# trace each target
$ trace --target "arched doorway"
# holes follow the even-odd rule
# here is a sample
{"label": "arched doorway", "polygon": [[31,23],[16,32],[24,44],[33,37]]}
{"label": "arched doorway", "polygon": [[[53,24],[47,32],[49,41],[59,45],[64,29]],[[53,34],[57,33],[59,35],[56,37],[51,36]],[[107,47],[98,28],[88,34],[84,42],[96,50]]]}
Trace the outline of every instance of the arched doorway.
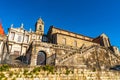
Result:
{"label": "arched doorway", "polygon": [[37,57],[37,65],[46,65],[46,53],[43,51],[39,51]]}

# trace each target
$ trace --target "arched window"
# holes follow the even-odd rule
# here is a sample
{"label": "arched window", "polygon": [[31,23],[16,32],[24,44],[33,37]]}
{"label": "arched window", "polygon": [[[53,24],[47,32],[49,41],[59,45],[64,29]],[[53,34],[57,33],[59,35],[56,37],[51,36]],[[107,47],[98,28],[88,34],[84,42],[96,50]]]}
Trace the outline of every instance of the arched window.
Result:
{"label": "arched window", "polygon": [[39,30],[42,30],[42,26],[40,24],[39,26]]}
{"label": "arched window", "polygon": [[46,53],[43,51],[39,51],[37,57],[37,65],[46,65]]}
{"label": "arched window", "polygon": [[11,32],[11,33],[10,37],[11,35],[10,39],[13,40],[14,40],[15,33],[13,32]]}

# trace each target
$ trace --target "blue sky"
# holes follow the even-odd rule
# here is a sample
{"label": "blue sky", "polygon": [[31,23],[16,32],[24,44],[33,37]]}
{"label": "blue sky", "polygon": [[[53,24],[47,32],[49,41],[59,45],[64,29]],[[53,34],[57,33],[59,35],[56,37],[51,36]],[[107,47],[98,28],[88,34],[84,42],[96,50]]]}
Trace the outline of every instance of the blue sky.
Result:
{"label": "blue sky", "polygon": [[111,44],[119,47],[120,49],[120,38],[119,34],[120,26],[120,0],[0,0],[0,21],[1,21],[4,28],[6,35],[9,27],[13,23],[15,28],[20,26],[22,22],[23,24],[24,22],[24,28],[27,30],[29,30],[29,28],[35,29],[34,25],[38,18],[41,17],[43,20],[45,24],[45,32],[46,34],[50,25],[53,25],[59,28],[71,31],[77,33],[92,37],[94,38],[98,36],[103,33],[104,33],[110,38]]}

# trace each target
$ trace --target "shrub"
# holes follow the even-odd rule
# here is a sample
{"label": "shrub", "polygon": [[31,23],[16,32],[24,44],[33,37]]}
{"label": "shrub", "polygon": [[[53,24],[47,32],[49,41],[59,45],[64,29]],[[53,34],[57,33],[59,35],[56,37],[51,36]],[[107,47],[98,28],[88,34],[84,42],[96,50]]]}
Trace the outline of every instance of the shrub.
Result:
{"label": "shrub", "polygon": [[28,71],[27,69],[24,69],[24,73],[22,74],[27,75]]}
{"label": "shrub", "polygon": [[39,67],[37,67],[32,70],[33,73],[40,72],[41,68]]}
{"label": "shrub", "polygon": [[11,71],[9,73],[9,77],[12,77],[14,73]]}
{"label": "shrub", "polygon": [[5,79],[5,77],[4,73],[0,73],[0,80],[2,80],[4,77]]}
{"label": "shrub", "polygon": [[54,67],[49,65],[46,65],[45,67],[44,65],[42,69],[45,71],[49,71],[48,72],[53,74],[54,70]]}
{"label": "shrub", "polygon": [[9,67],[10,68],[7,64],[3,64],[0,68],[0,71],[9,71]]}
{"label": "shrub", "polygon": [[64,74],[69,75],[71,71],[67,69],[66,68],[66,73]]}

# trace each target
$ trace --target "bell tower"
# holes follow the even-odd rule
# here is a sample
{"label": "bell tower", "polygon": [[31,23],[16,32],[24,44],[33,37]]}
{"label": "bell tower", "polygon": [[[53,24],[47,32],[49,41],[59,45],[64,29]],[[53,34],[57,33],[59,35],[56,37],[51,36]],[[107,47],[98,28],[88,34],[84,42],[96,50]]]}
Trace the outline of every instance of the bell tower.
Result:
{"label": "bell tower", "polygon": [[44,23],[42,19],[40,18],[39,18],[36,23],[35,26],[35,32],[40,35],[43,35],[44,33]]}
{"label": "bell tower", "polygon": [[104,33],[100,35],[101,39],[101,45],[105,47],[110,47],[111,45],[108,37],[104,34]]}

